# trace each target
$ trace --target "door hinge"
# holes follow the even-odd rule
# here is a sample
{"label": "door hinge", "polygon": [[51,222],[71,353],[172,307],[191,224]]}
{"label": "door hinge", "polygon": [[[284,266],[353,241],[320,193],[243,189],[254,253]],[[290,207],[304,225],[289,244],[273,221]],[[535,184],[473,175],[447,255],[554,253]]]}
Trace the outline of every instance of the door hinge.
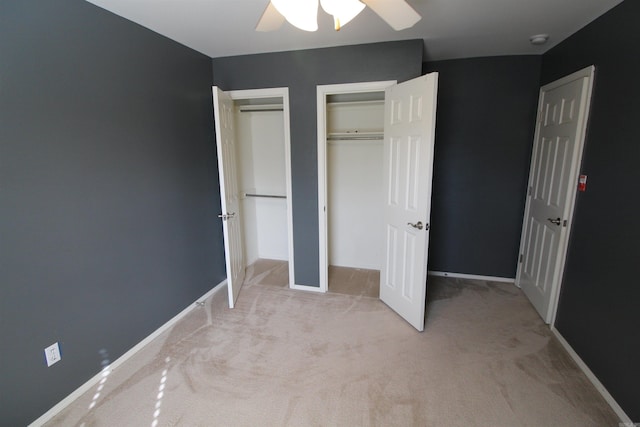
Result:
{"label": "door hinge", "polygon": [[532,192],[532,186],[529,186],[527,192],[527,196],[531,196]]}
{"label": "door hinge", "polygon": [[218,215],[218,218],[221,218],[223,222],[227,220],[235,217],[235,212],[231,212],[233,213],[222,214]]}
{"label": "door hinge", "polygon": [[521,254],[519,256],[519,263],[522,263],[523,261],[524,256],[525,255]]}
{"label": "door hinge", "polygon": [[567,220],[564,220],[563,223],[563,227],[567,227]]}

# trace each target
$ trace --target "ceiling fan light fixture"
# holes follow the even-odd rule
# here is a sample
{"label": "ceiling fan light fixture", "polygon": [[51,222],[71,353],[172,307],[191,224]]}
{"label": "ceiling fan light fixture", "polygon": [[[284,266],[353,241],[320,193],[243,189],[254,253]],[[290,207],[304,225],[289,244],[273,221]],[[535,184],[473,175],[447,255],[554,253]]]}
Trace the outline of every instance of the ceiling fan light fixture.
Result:
{"label": "ceiling fan light fixture", "polygon": [[280,14],[283,15],[288,22],[298,28],[305,31],[317,31],[318,27],[317,21],[318,5],[318,0],[271,0],[271,2]]}
{"label": "ceiling fan light fixture", "polygon": [[320,0],[320,4],[325,12],[333,16],[336,31],[339,31],[341,27],[347,24],[361,12],[365,8],[365,4],[358,0]]}
{"label": "ceiling fan light fixture", "polygon": [[361,12],[365,7],[369,8],[397,32],[412,27],[422,18],[406,0],[270,0],[268,4],[256,26],[256,31],[273,31],[279,29],[285,20],[294,26],[305,31],[318,31],[318,11],[320,3],[324,11],[331,15],[334,19],[335,28],[338,32],[341,27],[347,24]]}

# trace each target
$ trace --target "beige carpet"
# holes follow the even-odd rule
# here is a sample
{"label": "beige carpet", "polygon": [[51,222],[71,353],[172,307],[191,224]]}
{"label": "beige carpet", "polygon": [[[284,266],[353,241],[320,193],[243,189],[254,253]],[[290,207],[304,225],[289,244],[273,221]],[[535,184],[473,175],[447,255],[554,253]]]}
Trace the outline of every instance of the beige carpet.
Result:
{"label": "beige carpet", "polygon": [[615,414],[555,340],[519,290],[512,285],[430,277],[426,331],[417,332],[377,299],[360,296],[306,293],[257,283],[270,275],[268,269],[253,275],[241,293],[235,310],[226,308],[226,292],[220,292],[105,378],[100,390],[96,387],[69,406],[47,425],[56,426],[491,426],[618,426]]}
{"label": "beige carpet", "polygon": [[376,270],[352,268],[339,266],[329,266],[328,271],[328,288],[329,292],[358,296],[358,295],[378,298],[379,294],[380,272]]}
{"label": "beige carpet", "polygon": [[[379,284],[380,272],[376,270],[354,268],[338,266],[329,266],[328,271],[328,291],[334,293],[358,296],[367,296],[377,298],[379,293]],[[284,261],[265,259],[259,259],[247,268],[245,282],[273,286],[288,287],[289,283],[288,267],[288,263]]]}

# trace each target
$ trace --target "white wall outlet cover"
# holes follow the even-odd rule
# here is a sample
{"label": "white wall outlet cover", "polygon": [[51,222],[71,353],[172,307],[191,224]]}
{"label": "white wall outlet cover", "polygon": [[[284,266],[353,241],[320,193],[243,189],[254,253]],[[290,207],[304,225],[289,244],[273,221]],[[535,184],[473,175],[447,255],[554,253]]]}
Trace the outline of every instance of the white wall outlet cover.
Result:
{"label": "white wall outlet cover", "polygon": [[61,360],[61,356],[58,342],[56,342],[44,350],[46,362],[47,362],[47,366],[49,367],[54,364],[60,360]]}

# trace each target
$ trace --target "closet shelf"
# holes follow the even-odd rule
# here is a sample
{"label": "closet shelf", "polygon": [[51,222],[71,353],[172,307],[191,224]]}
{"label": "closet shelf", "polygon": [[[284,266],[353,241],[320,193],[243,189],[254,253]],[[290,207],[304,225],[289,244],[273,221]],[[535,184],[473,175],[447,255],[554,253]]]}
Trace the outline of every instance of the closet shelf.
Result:
{"label": "closet shelf", "polygon": [[363,106],[377,106],[381,105],[384,106],[384,99],[359,100],[353,100],[347,101],[344,100],[340,101],[327,101],[327,107],[332,108],[338,108],[347,106],[356,106],[354,107]]}
{"label": "closet shelf", "polygon": [[341,141],[376,140],[383,140],[384,135],[383,132],[332,132],[327,134],[327,141]]}

